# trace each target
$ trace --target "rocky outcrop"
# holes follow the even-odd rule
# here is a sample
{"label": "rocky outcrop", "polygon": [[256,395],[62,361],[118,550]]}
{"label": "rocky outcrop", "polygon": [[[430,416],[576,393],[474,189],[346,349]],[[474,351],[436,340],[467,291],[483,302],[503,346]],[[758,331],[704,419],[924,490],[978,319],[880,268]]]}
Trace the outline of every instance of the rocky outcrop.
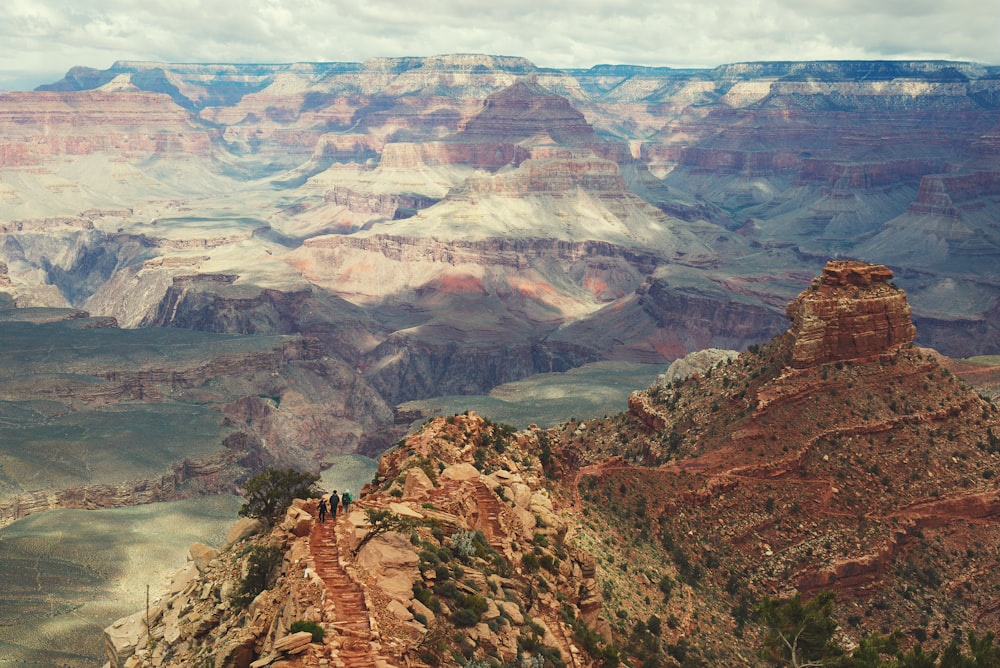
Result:
{"label": "rocky outcrop", "polygon": [[791,353],[791,365],[796,368],[805,368],[831,362],[875,356],[911,344],[916,332],[910,317],[910,309],[904,292],[890,283],[893,272],[886,267],[851,261],[831,261],[825,267],[822,275],[786,309],[792,324],[790,331],[794,340]]}
{"label": "rocky outcrop", "polygon": [[[326,666],[337,668],[452,665],[456,650],[476,658],[496,657],[506,663],[535,656],[557,656],[567,665],[584,668],[598,665],[598,632],[610,633],[600,616],[602,600],[593,557],[567,540],[569,525],[555,509],[536,450],[540,431],[521,433],[471,414],[434,420],[381,460],[377,480],[366,487],[347,515],[316,522],[316,500],[296,500],[272,532],[255,537],[242,525],[235,526],[221,551],[194,544],[188,561],[146,611],[118,620],[105,629],[106,655],[112,668],[179,667],[206,663],[259,668],[271,665]],[[293,622],[311,622],[321,633],[292,632]],[[270,554],[263,572],[259,561]],[[585,647],[579,639],[591,634]]]}
{"label": "rocky outcrop", "polygon": [[727,362],[739,355],[738,351],[707,348],[690,353],[672,362],[666,371],[658,375],[652,387],[665,387],[677,381],[681,381],[693,375],[702,374],[721,363]]}
{"label": "rocky outcrop", "polygon": [[[606,503],[600,484],[623,495],[608,506],[625,509],[640,501],[668,526],[675,555],[713,546],[712,554],[732,553],[733,566],[720,565],[747,574],[747,586],[758,593],[770,588],[783,594],[794,589],[808,596],[825,587],[837,590],[850,603],[858,633],[867,632],[869,620],[882,619],[891,627],[926,627],[928,635],[950,623],[951,595],[962,590],[968,628],[992,625],[992,572],[1000,553],[991,549],[974,576],[948,556],[951,549],[962,550],[972,536],[1000,533],[994,468],[1000,432],[1000,411],[940,366],[940,356],[912,346],[914,334],[905,295],[890,283],[892,272],[885,267],[853,261],[828,262],[822,275],[788,307],[793,327],[770,342],[687,378],[658,384],[629,396],[629,421],[588,424],[590,452],[577,453],[573,441],[583,437],[582,428],[563,437],[573,456],[601,462],[581,469],[581,497]],[[920,595],[922,618],[909,613],[907,601],[921,582],[930,588]]]}
{"label": "rocky outcrop", "polygon": [[418,210],[429,207],[437,201],[433,199],[414,195],[361,192],[339,185],[325,195],[326,201],[344,207],[354,213],[376,216],[391,219],[405,217],[412,214]]}

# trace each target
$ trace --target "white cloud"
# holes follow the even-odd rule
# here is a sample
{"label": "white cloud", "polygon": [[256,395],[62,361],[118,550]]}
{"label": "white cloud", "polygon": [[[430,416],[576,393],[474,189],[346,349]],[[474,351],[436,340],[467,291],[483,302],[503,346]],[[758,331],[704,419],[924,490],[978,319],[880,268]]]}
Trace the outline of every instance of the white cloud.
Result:
{"label": "white cloud", "polygon": [[604,62],[675,66],[710,66],[733,61],[930,57],[1000,63],[1000,15],[993,0],[774,0],[684,0],[653,4],[629,0],[580,0],[572,4],[530,0],[483,3],[476,0],[434,0],[417,3],[412,0],[244,0],[149,0],[8,0],[0,5],[0,82],[35,73],[38,83],[53,80],[75,64],[103,68],[120,59],[201,62],[361,61],[371,57],[476,52],[523,56],[544,67],[587,67]]}

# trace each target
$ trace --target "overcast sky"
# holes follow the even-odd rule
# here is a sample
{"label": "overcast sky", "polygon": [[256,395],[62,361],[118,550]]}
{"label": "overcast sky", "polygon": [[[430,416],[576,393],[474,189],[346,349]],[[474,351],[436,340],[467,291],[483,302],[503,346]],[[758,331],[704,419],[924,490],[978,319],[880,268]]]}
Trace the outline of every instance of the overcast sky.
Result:
{"label": "overcast sky", "polygon": [[546,67],[588,67],[606,62],[681,67],[764,60],[872,59],[922,58],[968,60],[1000,65],[1000,0],[665,0],[658,2],[631,0],[576,0],[572,3],[539,0],[145,0],[0,0],[0,88],[28,88],[57,80],[73,65],[107,68],[116,60],[148,60],[170,62],[248,62],[359,61],[378,56],[421,56],[452,53],[484,53],[521,56]]}

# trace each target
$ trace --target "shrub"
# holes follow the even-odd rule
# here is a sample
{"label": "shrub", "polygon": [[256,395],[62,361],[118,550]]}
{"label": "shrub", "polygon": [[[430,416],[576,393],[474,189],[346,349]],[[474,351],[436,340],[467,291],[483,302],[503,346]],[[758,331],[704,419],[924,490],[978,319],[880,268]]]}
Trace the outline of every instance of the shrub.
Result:
{"label": "shrub", "polygon": [[521,562],[523,568],[530,573],[533,573],[539,570],[540,566],[539,559],[531,552],[522,555]]}
{"label": "shrub", "polygon": [[461,628],[468,628],[476,625],[479,620],[479,616],[472,610],[465,608],[459,608],[454,611],[451,616],[451,620],[454,625]]}
{"label": "shrub", "polygon": [[476,532],[467,530],[457,532],[451,536],[452,551],[461,559],[469,559],[477,554],[476,537]]}
{"label": "shrub", "polygon": [[281,561],[283,557],[283,551],[278,546],[254,546],[249,552],[247,574],[234,598],[234,603],[239,607],[246,607],[255,597],[268,588],[268,582],[272,571]]}
{"label": "shrub", "polygon": [[303,632],[304,631],[312,634],[312,642],[317,643],[321,642],[324,639],[325,631],[321,626],[316,623],[311,621],[300,620],[292,623],[290,627],[290,632],[293,633]]}

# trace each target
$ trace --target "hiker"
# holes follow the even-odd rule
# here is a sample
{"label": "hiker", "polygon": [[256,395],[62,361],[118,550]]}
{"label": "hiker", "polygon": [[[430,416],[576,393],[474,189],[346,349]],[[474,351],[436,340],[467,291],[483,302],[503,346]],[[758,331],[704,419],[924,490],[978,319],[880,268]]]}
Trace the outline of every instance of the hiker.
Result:
{"label": "hiker", "polygon": [[344,491],[344,492],[341,498],[342,505],[345,516],[349,510],[349,506],[352,501],[352,498],[349,489]]}
{"label": "hiker", "polygon": [[335,489],[329,497],[329,507],[331,519],[333,521],[335,521],[337,516],[337,510],[341,500]]}
{"label": "hiker", "polygon": [[328,509],[326,501],[321,495],[319,502],[318,508],[319,522],[324,524]]}

